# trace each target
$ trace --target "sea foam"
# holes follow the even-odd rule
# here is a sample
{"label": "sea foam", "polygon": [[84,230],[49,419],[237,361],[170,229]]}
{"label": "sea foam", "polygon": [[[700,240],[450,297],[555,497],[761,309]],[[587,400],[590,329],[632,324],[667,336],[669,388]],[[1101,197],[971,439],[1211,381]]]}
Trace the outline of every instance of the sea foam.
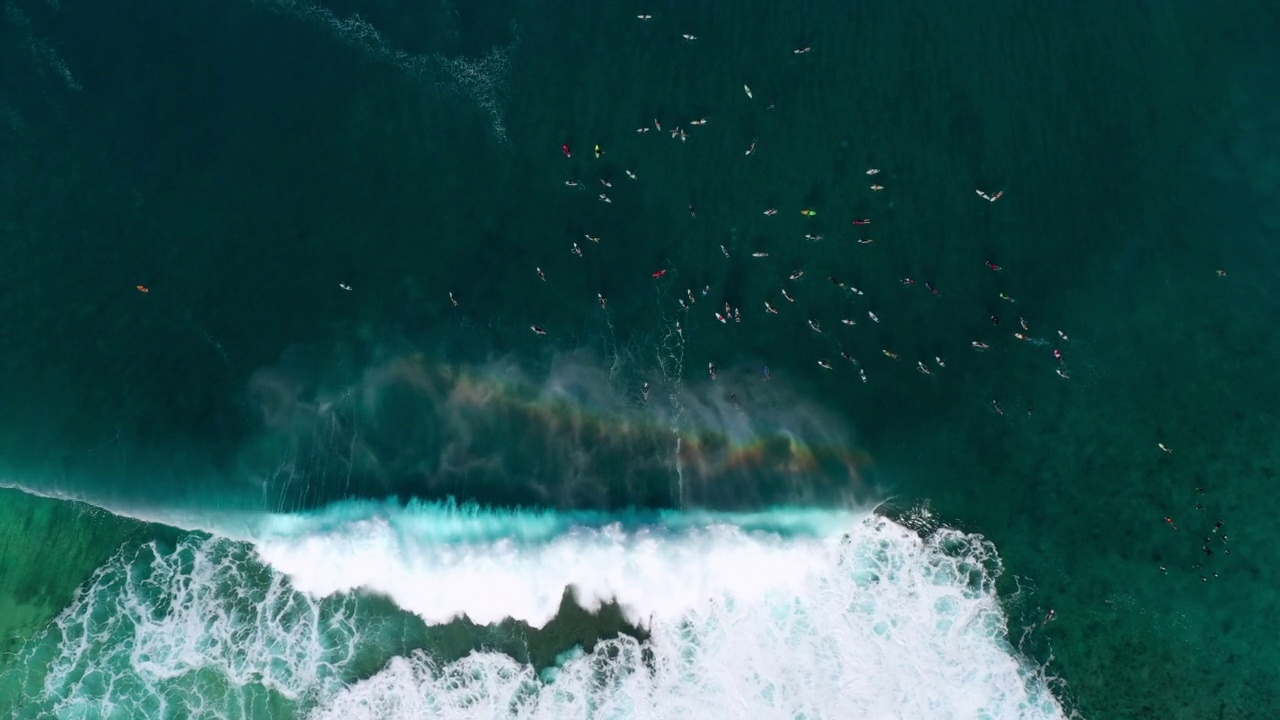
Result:
{"label": "sea foam", "polygon": [[[778,510],[744,515],[663,513],[623,515],[499,512],[448,506],[401,506],[355,503],[308,515],[260,517],[249,543],[194,533],[170,550],[153,544],[122,552],[96,574],[40,641],[31,645],[24,693],[34,708],[74,717],[103,708],[146,716],[254,717],[269,710],[322,718],[934,718],[1057,718],[1065,716],[1042,669],[1019,655],[1007,640],[1006,619],[993,585],[1002,568],[994,547],[982,537],[942,528],[925,534],[865,511]],[[538,626],[550,618],[567,586],[588,605],[614,598],[651,635],[643,641],[623,636],[564,654],[556,666],[540,673],[500,652],[478,652],[445,664],[418,650],[396,657],[370,676],[353,677],[352,658],[363,655],[379,635],[355,610],[349,589],[377,591],[435,623],[464,613],[480,622],[515,616]]]}

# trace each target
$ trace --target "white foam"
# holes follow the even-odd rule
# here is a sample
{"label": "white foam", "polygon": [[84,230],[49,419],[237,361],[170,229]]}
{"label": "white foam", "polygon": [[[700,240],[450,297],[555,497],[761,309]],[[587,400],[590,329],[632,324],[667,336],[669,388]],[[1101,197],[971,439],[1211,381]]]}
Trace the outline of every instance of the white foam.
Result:
{"label": "white foam", "polygon": [[[358,631],[349,623],[351,608],[347,599],[323,604],[289,588],[284,577],[253,564],[242,545],[221,539],[190,536],[171,550],[152,542],[132,551],[122,551],[97,571],[43,635],[32,641],[24,664],[31,675],[19,684],[28,698],[24,708],[46,717],[247,717],[268,704],[267,689],[289,700],[332,695],[355,647]],[[38,661],[52,655],[45,669]]]}
{"label": "white foam", "polygon": [[[255,562],[248,545],[191,534],[173,550],[150,544],[122,553],[97,572],[18,666],[33,674],[20,684],[35,710],[59,717],[132,716],[254,717],[280,712],[273,695],[315,718],[789,718],[1064,718],[1042,672],[1012,651],[995,585],[1001,566],[993,545],[978,536],[942,529],[925,535],[870,513],[787,510],[742,515],[664,514],[625,517],[615,522],[594,514],[486,512],[471,508],[353,503],[314,514],[258,518],[256,553],[293,579]],[[480,652],[444,665],[419,652],[395,659],[366,680],[351,682],[352,660],[380,641],[375,621],[364,620],[354,596],[314,597],[353,587],[381,589],[403,606],[437,621],[464,611],[481,621],[510,616],[545,623],[566,585],[577,586],[589,602],[615,597],[652,635],[644,642],[620,636],[588,652],[571,652],[542,676],[506,655]]]}
{"label": "white foam", "polygon": [[[797,524],[806,536],[782,542],[776,533],[742,531],[760,516],[702,515],[703,525],[671,516],[659,524],[628,529],[621,523],[594,523],[551,514],[493,516],[438,507],[399,508],[356,503],[318,517],[283,516],[267,519],[252,539],[262,560],[289,575],[296,588],[321,596],[362,588],[384,594],[431,623],[444,623],[464,615],[479,624],[495,623],[511,617],[541,628],[555,616],[566,588],[573,587],[581,605],[593,610],[616,598],[632,622],[645,625],[651,616],[678,617],[703,605],[710,597],[731,596],[741,601],[755,601],[780,588],[798,588],[829,569],[830,548],[839,538],[813,536],[825,523],[828,534],[833,520],[848,528],[861,517],[850,513],[802,513],[788,525],[794,535]],[[334,515],[350,518],[335,522]]]}
{"label": "white foam", "polygon": [[[853,526],[847,539],[793,541],[750,537],[725,529],[680,539],[682,550],[609,532],[576,541],[582,560],[558,552],[535,560],[502,553],[487,566],[503,570],[484,578],[492,570],[445,571],[431,580],[439,585],[479,583],[492,589],[486,607],[506,606],[517,612],[531,603],[519,595],[534,583],[520,579],[520,572],[571,574],[550,565],[567,561],[589,587],[599,587],[593,573],[611,579],[622,603],[649,612],[651,639],[643,643],[624,636],[603,644],[590,653],[571,656],[543,678],[505,656],[483,652],[443,667],[422,654],[393,660],[382,672],[343,691],[314,713],[314,718],[416,718],[420,717],[607,718],[1060,718],[1064,714],[1039,671],[1029,670],[1012,652],[1005,638],[1005,621],[992,586],[999,565],[992,547],[980,538],[943,530],[928,541],[888,520],[872,518]],[[512,586],[491,585],[500,579]]]}

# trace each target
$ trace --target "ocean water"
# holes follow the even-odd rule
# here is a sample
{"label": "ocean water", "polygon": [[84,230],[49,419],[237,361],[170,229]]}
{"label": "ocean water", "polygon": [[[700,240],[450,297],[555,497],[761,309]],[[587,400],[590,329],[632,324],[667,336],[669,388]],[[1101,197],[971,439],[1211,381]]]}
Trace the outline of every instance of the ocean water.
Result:
{"label": "ocean water", "polygon": [[6,0],[0,20],[0,329],[0,714],[21,718],[499,717],[666,718],[1272,718],[1280,705],[1280,660],[1274,647],[1276,470],[1280,199],[1280,15],[1272,5],[941,3],[424,3],[267,0],[174,4]]}

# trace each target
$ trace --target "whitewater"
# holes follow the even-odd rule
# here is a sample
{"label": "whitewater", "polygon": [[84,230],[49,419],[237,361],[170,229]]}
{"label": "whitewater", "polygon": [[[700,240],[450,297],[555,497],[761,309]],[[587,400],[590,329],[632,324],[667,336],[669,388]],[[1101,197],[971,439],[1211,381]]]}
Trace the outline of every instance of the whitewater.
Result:
{"label": "whitewater", "polygon": [[[122,550],[90,579],[52,625],[27,645],[24,677],[2,679],[34,713],[70,717],[259,717],[264,715],[324,718],[1058,718],[1065,716],[1051,677],[1013,648],[995,582],[1002,569],[996,549],[980,536],[914,522],[898,523],[869,511],[786,509],[747,514],[665,512],[624,514],[494,511],[458,506],[346,502],[309,514],[219,517],[220,532],[190,532],[171,548],[155,542]],[[377,593],[434,625],[465,616],[480,624],[513,618],[538,628],[553,618],[567,587],[588,609],[616,600],[630,621],[648,634],[642,641],[625,635],[561,655],[554,667],[536,669],[500,652],[478,650],[454,662],[442,662],[415,648],[367,669],[371,648],[385,641],[385,628],[360,607],[361,599]]]}

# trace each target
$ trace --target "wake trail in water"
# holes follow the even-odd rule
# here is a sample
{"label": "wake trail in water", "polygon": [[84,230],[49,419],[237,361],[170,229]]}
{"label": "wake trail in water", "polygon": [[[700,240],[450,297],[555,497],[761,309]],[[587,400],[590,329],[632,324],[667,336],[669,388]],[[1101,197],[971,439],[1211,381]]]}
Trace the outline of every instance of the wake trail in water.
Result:
{"label": "wake trail in water", "polygon": [[392,65],[412,79],[439,90],[465,95],[490,116],[492,133],[503,144],[509,143],[505,121],[504,102],[507,95],[506,81],[510,68],[510,58],[515,46],[493,48],[479,58],[447,57],[438,54],[426,55],[406,52],[390,44],[375,27],[356,13],[344,18],[322,5],[298,0],[251,0],[256,5],[313,23],[324,28],[337,40],[364,53],[368,57]]}

